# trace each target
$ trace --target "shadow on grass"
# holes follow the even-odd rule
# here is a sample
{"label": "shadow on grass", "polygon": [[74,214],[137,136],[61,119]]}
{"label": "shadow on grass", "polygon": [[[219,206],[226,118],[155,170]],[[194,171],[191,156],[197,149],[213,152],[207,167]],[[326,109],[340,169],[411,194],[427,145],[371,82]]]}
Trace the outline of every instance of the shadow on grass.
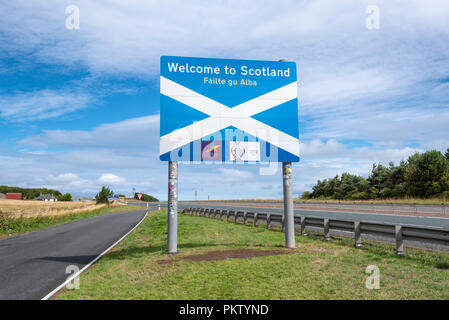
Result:
{"label": "shadow on grass", "polygon": [[[137,257],[142,255],[153,254],[165,254],[167,249],[166,245],[159,245],[157,246],[134,246],[130,247],[117,251],[111,252],[104,257],[106,259],[116,259],[121,260],[126,259],[132,257]],[[224,243],[186,243],[184,244],[179,244],[178,249],[181,253],[188,252],[189,249],[205,249],[219,247],[246,248],[256,248],[254,247],[266,248],[279,247],[275,245],[270,246],[261,244],[252,244],[250,245],[246,244]]]}
{"label": "shadow on grass", "polygon": [[[449,254],[442,252],[437,252],[427,251],[423,249],[411,248],[406,248],[406,255],[395,255],[395,246],[388,243],[378,242],[371,240],[365,240],[362,247],[354,248],[352,239],[336,236],[332,236],[331,239],[332,239],[331,243],[345,248],[351,247],[358,251],[374,254],[380,259],[387,258],[391,258],[399,260],[404,260],[421,264],[423,266],[428,266],[440,269],[449,269]],[[329,241],[324,240],[323,235],[318,233],[309,233],[307,236],[317,241],[327,242]]]}

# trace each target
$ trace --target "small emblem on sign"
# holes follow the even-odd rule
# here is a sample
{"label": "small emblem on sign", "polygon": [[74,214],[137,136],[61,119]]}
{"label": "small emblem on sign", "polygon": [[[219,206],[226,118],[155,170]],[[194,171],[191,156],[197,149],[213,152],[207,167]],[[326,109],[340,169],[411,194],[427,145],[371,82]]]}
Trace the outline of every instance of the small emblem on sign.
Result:
{"label": "small emblem on sign", "polygon": [[260,142],[232,141],[230,143],[230,161],[260,161]]}
{"label": "small emblem on sign", "polygon": [[202,160],[214,160],[221,161],[222,159],[222,141],[202,141]]}

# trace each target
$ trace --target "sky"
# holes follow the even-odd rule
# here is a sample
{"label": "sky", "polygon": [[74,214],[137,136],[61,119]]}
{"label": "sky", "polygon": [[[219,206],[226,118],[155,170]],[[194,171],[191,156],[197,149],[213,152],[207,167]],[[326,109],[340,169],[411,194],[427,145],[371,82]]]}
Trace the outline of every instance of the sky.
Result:
{"label": "sky", "polygon": [[[167,198],[167,163],[159,161],[159,62],[162,55],[264,60],[286,59],[298,63],[299,124],[301,161],[293,166],[294,196],[310,190],[316,181],[346,172],[368,176],[374,163],[398,162],[417,152],[433,149],[443,151],[449,147],[449,2],[445,0],[367,1],[360,0],[270,1],[151,1],[123,0],[97,1],[80,0],[11,1],[0,0],[0,185],[52,188],[78,196],[93,195],[105,184],[118,193],[130,195],[133,189],[153,195],[162,200]],[[269,168],[265,165],[205,165],[181,164],[179,170],[179,200],[193,200],[197,190],[199,199],[278,198],[282,197],[282,176],[280,168]],[[67,28],[67,6],[79,7],[79,29]],[[379,9],[379,28],[366,27],[372,17],[369,5]]]}

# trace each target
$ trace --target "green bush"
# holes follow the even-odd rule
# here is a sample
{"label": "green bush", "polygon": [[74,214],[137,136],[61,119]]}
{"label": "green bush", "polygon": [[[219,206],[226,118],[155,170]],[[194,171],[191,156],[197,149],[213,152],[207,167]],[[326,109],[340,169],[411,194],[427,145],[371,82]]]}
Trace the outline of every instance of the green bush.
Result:
{"label": "green bush", "polygon": [[350,200],[368,200],[370,199],[370,195],[368,193],[364,192],[353,192],[349,197]]}
{"label": "green bush", "polygon": [[70,193],[65,193],[67,194],[62,195],[57,198],[58,200],[59,201],[63,201],[68,202],[72,201],[72,197]]}
{"label": "green bush", "polygon": [[100,192],[95,196],[96,202],[98,204],[104,203],[109,205],[108,197],[113,195],[115,193],[107,187],[105,186],[103,186]]}
{"label": "green bush", "polygon": [[301,199],[302,199],[306,200],[311,198],[311,193],[308,191],[304,191],[301,197]]}
{"label": "green bush", "polygon": [[[149,202],[158,202],[160,201],[156,198],[150,195],[143,193],[142,192],[142,196],[140,200],[142,201]],[[137,192],[134,196],[135,199],[138,200],[139,200],[137,194]]]}

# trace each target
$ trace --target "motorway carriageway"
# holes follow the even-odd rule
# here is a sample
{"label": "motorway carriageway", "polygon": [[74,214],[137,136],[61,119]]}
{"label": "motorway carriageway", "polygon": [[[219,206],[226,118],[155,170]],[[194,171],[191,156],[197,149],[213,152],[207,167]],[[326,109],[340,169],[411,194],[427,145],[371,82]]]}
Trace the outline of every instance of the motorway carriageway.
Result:
{"label": "motorway carriageway", "polygon": [[[317,217],[322,218],[337,219],[351,221],[370,222],[377,223],[396,224],[405,226],[426,227],[431,227],[440,229],[449,230],[449,218],[441,217],[415,215],[397,214],[344,211],[332,211],[332,209],[323,209],[310,210],[306,209],[295,209],[294,211],[296,216]],[[222,209],[255,212],[261,212],[283,214],[284,209],[281,207],[264,206],[264,203],[244,204],[211,204],[188,202],[178,202],[178,210],[191,207],[198,207],[212,209]],[[151,210],[157,209],[158,203],[148,203]],[[162,209],[167,207],[166,203],[160,203]],[[146,203],[132,203],[141,205],[146,206]]]}

